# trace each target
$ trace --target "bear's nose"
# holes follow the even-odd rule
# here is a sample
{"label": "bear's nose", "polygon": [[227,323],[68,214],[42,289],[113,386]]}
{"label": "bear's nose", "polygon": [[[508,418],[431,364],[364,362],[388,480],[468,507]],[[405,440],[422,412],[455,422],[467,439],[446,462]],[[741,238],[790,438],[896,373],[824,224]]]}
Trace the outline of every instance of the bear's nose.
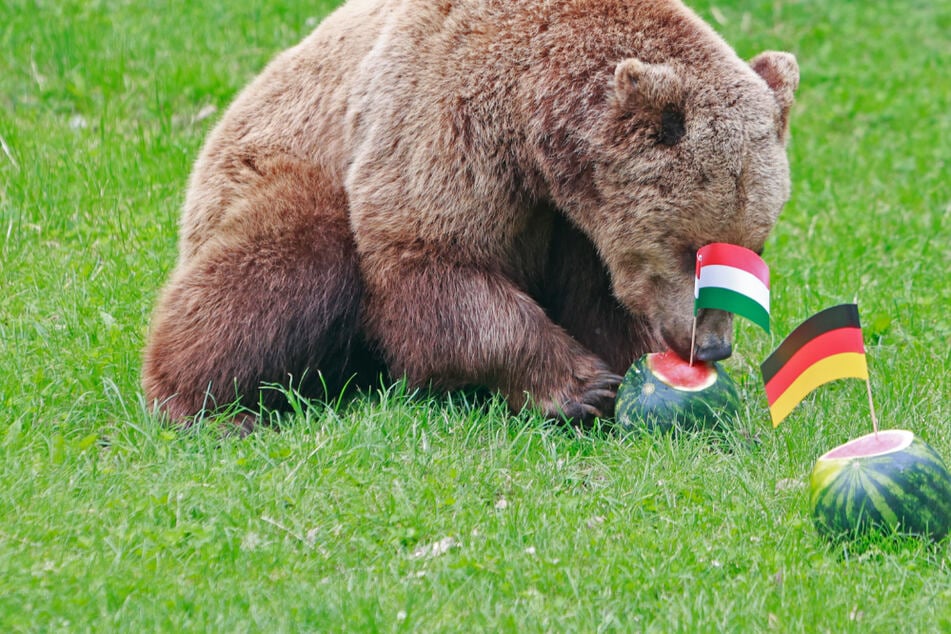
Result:
{"label": "bear's nose", "polygon": [[695,358],[702,361],[708,362],[712,362],[728,358],[732,353],[732,345],[731,341],[720,339],[713,339],[715,340],[705,342],[695,348]]}
{"label": "bear's nose", "polygon": [[696,333],[694,347],[694,355],[696,359],[707,362],[711,362],[729,358],[732,353],[732,314],[725,311],[713,309],[702,309],[697,316]]}

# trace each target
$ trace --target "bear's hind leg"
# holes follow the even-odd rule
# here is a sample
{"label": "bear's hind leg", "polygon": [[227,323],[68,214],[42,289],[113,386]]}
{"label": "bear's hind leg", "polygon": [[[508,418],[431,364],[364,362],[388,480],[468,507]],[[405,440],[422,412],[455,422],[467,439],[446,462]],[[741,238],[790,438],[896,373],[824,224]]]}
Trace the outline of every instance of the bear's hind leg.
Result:
{"label": "bear's hind leg", "polygon": [[279,409],[288,404],[279,391],[260,388],[267,382],[295,388],[306,396],[323,396],[324,385],[333,394],[370,357],[360,342],[359,328],[362,285],[347,217],[345,194],[322,172],[293,160],[279,159],[258,167],[263,181],[192,259],[182,263],[161,295],[154,315],[144,359],[143,386],[149,403],[156,403],[174,421],[187,425],[192,417],[237,401],[255,411],[259,403]]}

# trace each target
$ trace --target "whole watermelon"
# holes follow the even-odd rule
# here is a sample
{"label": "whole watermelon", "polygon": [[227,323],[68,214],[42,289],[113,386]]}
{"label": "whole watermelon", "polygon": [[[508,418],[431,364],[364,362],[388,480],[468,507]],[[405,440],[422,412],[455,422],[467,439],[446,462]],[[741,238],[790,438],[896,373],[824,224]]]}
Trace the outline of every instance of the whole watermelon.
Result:
{"label": "whole watermelon", "polygon": [[951,528],[951,477],[944,462],[934,449],[907,430],[882,430],[850,441],[826,453],[817,460],[810,477],[812,514],[818,531],[824,537],[835,539],[856,537],[876,530],[918,535],[938,540],[946,536]]}
{"label": "whole watermelon", "polygon": [[712,364],[696,361],[691,365],[671,351],[644,355],[633,364],[624,377],[618,391],[615,412],[616,425],[623,431],[641,430],[650,432],[691,431],[716,428],[735,414],[739,405],[736,385],[719,364]]}

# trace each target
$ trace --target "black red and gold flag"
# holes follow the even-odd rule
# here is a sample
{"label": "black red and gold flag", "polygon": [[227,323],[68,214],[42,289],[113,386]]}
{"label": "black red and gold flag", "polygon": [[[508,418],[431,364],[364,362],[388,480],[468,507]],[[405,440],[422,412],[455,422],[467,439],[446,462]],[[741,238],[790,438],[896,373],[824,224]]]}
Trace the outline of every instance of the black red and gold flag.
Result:
{"label": "black red and gold flag", "polygon": [[856,378],[868,380],[868,370],[858,310],[856,304],[842,304],[824,310],[812,316],[795,329],[761,365],[761,369],[774,428],[811,392],[822,384],[841,378]]}

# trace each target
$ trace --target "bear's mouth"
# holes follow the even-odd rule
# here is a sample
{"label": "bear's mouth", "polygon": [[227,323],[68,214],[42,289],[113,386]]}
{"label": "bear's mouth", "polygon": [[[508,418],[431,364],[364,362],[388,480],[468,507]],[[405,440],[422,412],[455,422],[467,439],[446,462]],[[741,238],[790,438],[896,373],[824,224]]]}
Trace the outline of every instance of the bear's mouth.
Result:
{"label": "bear's mouth", "polygon": [[671,331],[664,327],[659,328],[659,338],[660,342],[683,359],[691,359],[691,342],[689,336],[686,338],[675,336]]}
{"label": "bear's mouth", "polygon": [[732,354],[732,342],[728,339],[707,336],[702,339],[697,339],[693,347],[693,352],[691,356],[691,338],[687,336],[677,337],[667,329],[662,327],[660,332],[663,343],[679,356],[684,359],[693,359],[706,362],[714,362],[729,358]]}

